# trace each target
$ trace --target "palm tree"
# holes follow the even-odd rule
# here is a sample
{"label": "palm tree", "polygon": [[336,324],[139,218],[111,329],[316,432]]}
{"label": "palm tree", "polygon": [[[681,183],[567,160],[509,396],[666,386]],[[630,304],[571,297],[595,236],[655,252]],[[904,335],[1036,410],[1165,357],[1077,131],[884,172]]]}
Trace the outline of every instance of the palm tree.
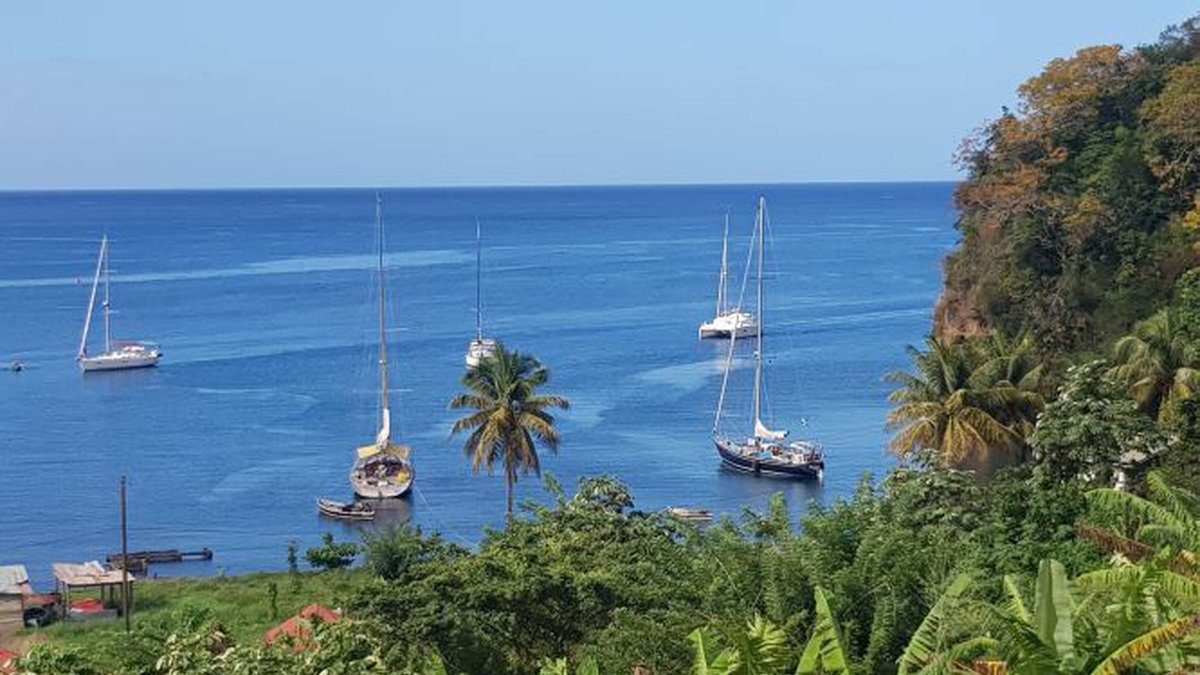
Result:
{"label": "palm tree", "polygon": [[1178,313],[1170,309],[1164,309],[1135,326],[1133,333],[1118,340],[1114,347],[1115,366],[1109,371],[1112,376],[1128,385],[1133,398],[1143,410],[1163,421],[1173,416],[1174,403],[1200,392],[1200,356],[1190,342]]}
{"label": "palm tree", "polygon": [[971,381],[974,371],[971,354],[963,346],[948,344],[935,337],[929,337],[924,352],[909,345],[908,350],[916,372],[894,371],[884,379],[899,385],[888,398],[895,406],[888,416],[887,429],[897,432],[890,444],[893,451],[902,458],[911,458],[929,451],[943,464],[958,464],[967,459],[988,460],[991,451],[1020,449],[1024,442],[1022,433],[1004,422],[1011,413],[1019,390],[1011,386],[975,388]]}
{"label": "palm tree", "polygon": [[473,471],[478,472],[485,466],[490,473],[498,461],[503,461],[507,492],[507,520],[511,523],[514,513],[514,489],[519,473],[532,471],[540,475],[540,464],[537,449],[539,444],[556,453],[560,440],[554,416],[548,411],[553,408],[567,410],[571,406],[564,397],[537,393],[538,388],[546,384],[551,373],[534,357],[514,350],[510,351],[498,342],[494,354],[466,373],[461,381],[467,392],[454,397],[449,409],[473,411],[453,424],[452,433],[471,431],[464,445],[464,452],[471,460]]}

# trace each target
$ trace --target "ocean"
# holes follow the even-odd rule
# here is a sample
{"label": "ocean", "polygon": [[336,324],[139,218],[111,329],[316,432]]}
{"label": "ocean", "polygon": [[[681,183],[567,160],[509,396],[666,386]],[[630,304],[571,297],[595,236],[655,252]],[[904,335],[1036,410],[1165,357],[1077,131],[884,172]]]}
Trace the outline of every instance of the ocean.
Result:
{"label": "ocean", "polygon": [[[567,396],[574,406],[561,416],[562,443],[558,454],[543,453],[542,468],[570,491],[581,476],[612,475],[628,483],[641,510],[687,505],[737,517],[782,491],[797,514],[812,500],[827,503],[852,493],[867,471],[878,477],[893,464],[886,451],[887,371],[907,366],[904,347],[924,339],[941,282],[941,260],[956,241],[950,183],[424,189],[385,189],[394,436],[412,446],[417,479],[411,496],[381,516],[380,524],[408,521],[469,546],[503,523],[504,477],[472,474],[446,403],[459,391],[465,349],[475,330],[475,219],[483,231],[483,308],[485,332],[541,359],[553,373],[547,390]],[[213,549],[212,562],[152,566],[157,575],[236,573],[284,569],[289,539],[304,549],[318,544],[322,532],[357,539],[357,528],[317,516],[316,497],[350,498],[347,475],[354,447],[373,440],[378,418],[373,189],[0,193],[0,364],[22,361],[23,372],[0,371],[0,455],[6,472],[0,491],[0,564],[25,564],[41,587],[49,583],[51,562],[92,560],[119,550],[118,485],[128,475],[130,549]],[[731,227],[731,296],[738,298],[758,195],[767,197],[771,228],[767,256],[766,348],[770,420],[826,447],[827,471],[822,484],[756,478],[722,470],[710,439],[728,343],[697,340],[697,325],[713,316],[725,213]],[[107,231],[112,245],[114,335],[157,341],[166,354],[159,369],[82,375],[75,361],[100,240]],[[752,343],[738,341],[723,428],[748,431]],[[520,479],[517,500],[548,499],[537,476]]]}

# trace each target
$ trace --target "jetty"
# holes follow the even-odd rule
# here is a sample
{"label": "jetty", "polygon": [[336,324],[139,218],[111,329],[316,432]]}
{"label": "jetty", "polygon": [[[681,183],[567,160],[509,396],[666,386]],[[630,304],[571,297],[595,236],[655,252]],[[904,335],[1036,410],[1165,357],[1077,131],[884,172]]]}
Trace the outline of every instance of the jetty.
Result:
{"label": "jetty", "polygon": [[107,562],[114,569],[121,569],[123,565],[123,560],[127,558],[130,572],[144,572],[151,563],[176,563],[194,560],[198,561],[211,560],[213,556],[213,551],[207,547],[196,551],[182,551],[178,549],[152,550],[131,552],[125,555],[118,553],[112,553],[107,556]]}

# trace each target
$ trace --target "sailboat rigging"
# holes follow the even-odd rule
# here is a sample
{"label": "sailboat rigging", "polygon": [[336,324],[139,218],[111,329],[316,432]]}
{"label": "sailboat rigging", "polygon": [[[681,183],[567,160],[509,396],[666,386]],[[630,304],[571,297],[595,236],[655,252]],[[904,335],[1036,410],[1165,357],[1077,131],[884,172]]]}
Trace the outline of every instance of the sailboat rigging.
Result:
{"label": "sailboat rigging", "polygon": [[755,316],[739,307],[730,307],[728,300],[728,253],[729,219],[726,213],[723,240],[721,264],[719,278],[715,317],[710,321],[702,323],[699,329],[699,339],[749,337],[756,333],[759,323]]}
{"label": "sailboat rigging", "polygon": [[380,390],[380,405],[381,415],[380,428],[373,443],[356,449],[355,460],[350,473],[350,483],[356,495],[365,498],[393,498],[403,496],[409,489],[414,477],[409,447],[392,443],[391,434],[388,359],[387,354],[386,277],[384,259],[385,244],[382,196],[376,194],[376,230],[378,246],[379,344]]}
{"label": "sailboat rigging", "polygon": [[[77,355],[77,359],[83,372],[135,369],[156,366],[163,355],[157,344],[139,341],[114,340],[112,328],[111,275],[109,264],[110,248],[108,238],[106,234],[102,240],[89,300],[85,323]],[[94,356],[89,354],[88,345],[99,288],[103,279],[104,290],[102,306],[104,322],[104,352]]]}
{"label": "sailboat rigging", "polygon": [[482,268],[481,247],[481,230],[480,221],[476,218],[476,336],[470,343],[465,358],[466,366],[471,369],[476,368],[482,360],[494,356],[497,344],[495,338],[484,338],[482,324],[482,313],[481,272]]}
{"label": "sailboat rigging", "polygon": [[817,443],[807,440],[785,441],[789,433],[785,430],[772,430],[762,421],[762,402],[764,391],[764,352],[763,326],[765,322],[764,246],[767,216],[765,198],[760,197],[758,207],[752,245],[757,245],[757,324],[755,332],[753,399],[753,426],[750,436],[745,440],[738,440],[721,432],[721,424],[737,335],[733,336],[730,342],[714,424],[713,441],[724,464],[733,469],[757,475],[802,479],[809,478],[822,479],[824,470],[824,451]]}

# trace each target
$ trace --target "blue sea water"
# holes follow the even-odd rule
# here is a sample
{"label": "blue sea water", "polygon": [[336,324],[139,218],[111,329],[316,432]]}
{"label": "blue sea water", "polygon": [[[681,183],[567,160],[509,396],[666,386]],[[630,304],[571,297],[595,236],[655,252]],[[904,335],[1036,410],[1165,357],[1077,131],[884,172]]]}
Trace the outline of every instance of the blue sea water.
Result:
{"label": "blue sea water", "polygon": [[[612,474],[629,483],[642,510],[683,504],[735,515],[782,490],[795,508],[849,494],[865,472],[886,471],[886,372],[906,365],[904,346],[925,336],[940,286],[940,261],[955,241],[950,183],[386,190],[395,432],[415,449],[416,491],[383,521],[406,519],[467,545],[504,519],[503,477],[473,474],[450,428],[464,351],[474,331],[475,219],[483,222],[485,331],[541,358],[553,372],[550,388],[575,404],[562,418],[562,449],[542,466],[570,489],[581,475]],[[44,583],[51,562],[99,558],[119,548],[117,485],[122,473],[130,478],[130,548],[214,549],[213,562],[153,568],[162,575],[282,569],[289,539],[311,547],[325,530],[352,538],[352,528],[317,516],[316,496],[349,497],[346,475],[353,447],[371,441],[377,426],[376,313],[373,270],[374,198],[371,190],[245,190],[239,191],[0,193],[0,363],[21,360],[23,373],[0,372],[0,564],[23,563]],[[767,306],[770,411],[774,424],[825,444],[828,468],[822,486],[735,475],[720,468],[710,437],[727,343],[697,340],[696,327],[713,313],[724,213],[730,212],[734,269],[731,295],[738,296],[758,194],[767,196],[770,213]],[[157,370],[82,375],[74,362],[100,237],[111,237],[116,335],[160,341],[166,356]],[[751,344],[737,345],[726,428],[748,430]],[[546,498],[536,476],[519,482],[518,498]]]}

